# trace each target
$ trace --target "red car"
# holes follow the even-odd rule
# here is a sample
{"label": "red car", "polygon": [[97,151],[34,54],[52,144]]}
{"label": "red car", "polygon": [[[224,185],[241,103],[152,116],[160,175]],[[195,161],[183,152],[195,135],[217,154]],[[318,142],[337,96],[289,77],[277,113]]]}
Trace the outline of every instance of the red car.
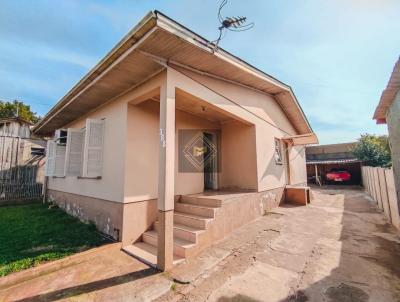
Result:
{"label": "red car", "polygon": [[345,182],[350,181],[351,177],[351,175],[348,171],[339,169],[332,169],[331,171],[326,173],[326,179],[329,181],[341,182]]}

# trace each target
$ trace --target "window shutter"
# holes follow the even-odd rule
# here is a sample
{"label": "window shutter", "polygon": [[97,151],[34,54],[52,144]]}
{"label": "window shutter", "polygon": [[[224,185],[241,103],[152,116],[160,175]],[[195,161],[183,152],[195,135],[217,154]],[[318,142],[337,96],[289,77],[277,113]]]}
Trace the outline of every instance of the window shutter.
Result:
{"label": "window shutter", "polygon": [[91,119],[87,119],[86,123],[85,142],[84,155],[83,176],[88,177],[95,177],[102,176],[103,149],[104,139],[104,132],[105,124],[104,120]]}
{"label": "window shutter", "polygon": [[64,145],[56,144],[55,147],[54,167],[54,171],[53,176],[62,177],[66,176],[65,175],[65,164],[66,146]]}
{"label": "window shutter", "polygon": [[54,141],[50,140],[47,141],[46,156],[46,162],[45,175],[48,176],[53,176],[54,172],[54,167],[55,153],[55,149],[56,145]]}
{"label": "window shutter", "polygon": [[85,130],[75,129],[69,128],[67,134],[66,156],[65,161],[65,176],[81,176],[83,167],[83,153],[85,134]]}

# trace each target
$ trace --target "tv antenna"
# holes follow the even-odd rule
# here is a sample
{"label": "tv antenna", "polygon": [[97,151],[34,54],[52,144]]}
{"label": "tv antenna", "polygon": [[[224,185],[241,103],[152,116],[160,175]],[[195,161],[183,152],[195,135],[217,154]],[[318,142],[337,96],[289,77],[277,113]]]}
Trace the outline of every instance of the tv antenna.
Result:
{"label": "tv antenna", "polygon": [[251,29],[255,25],[254,22],[249,23],[245,23],[247,22],[247,17],[243,16],[237,17],[223,17],[221,14],[222,8],[227,4],[228,0],[222,0],[218,12],[218,18],[221,25],[219,27],[219,37],[215,40],[211,42],[214,46],[214,50],[218,49],[218,45],[219,43],[224,37],[227,31],[239,32],[244,31]]}

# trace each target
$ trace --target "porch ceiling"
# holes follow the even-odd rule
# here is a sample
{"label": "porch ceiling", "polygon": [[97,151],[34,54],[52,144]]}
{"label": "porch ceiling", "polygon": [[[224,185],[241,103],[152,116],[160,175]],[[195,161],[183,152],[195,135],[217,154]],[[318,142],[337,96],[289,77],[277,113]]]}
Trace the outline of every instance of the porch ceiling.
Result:
{"label": "porch ceiling", "polygon": [[176,109],[195,115],[213,122],[225,123],[230,121],[237,120],[248,123],[229,113],[216,107],[205,101],[182,90],[177,89],[176,94]]}
{"label": "porch ceiling", "polygon": [[[236,120],[242,122],[246,124],[250,124],[249,122],[242,119],[236,116],[217,107],[206,101],[187,92],[180,89],[176,89],[176,95],[175,102],[176,110],[179,110],[213,122],[224,123]],[[160,96],[158,92],[153,92],[153,95],[140,97],[131,104],[137,105],[147,101],[151,101],[160,102]]]}
{"label": "porch ceiling", "polygon": [[[164,69],[166,65],[173,64],[189,68],[274,95],[276,99],[300,134],[313,132],[308,123],[290,88],[290,87],[267,75],[221,49],[213,51],[212,46],[209,42],[168,18],[158,12],[154,12],[147,15],[127,36],[66,95],[59,101],[39,123],[34,126],[34,132],[45,135],[51,133],[56,129],[63,127],[75,119],[137,86]],[[214,112],[210,113],[210,118],[223,118]],[[184,110],[198,110],[198,107],[190,108]]]}

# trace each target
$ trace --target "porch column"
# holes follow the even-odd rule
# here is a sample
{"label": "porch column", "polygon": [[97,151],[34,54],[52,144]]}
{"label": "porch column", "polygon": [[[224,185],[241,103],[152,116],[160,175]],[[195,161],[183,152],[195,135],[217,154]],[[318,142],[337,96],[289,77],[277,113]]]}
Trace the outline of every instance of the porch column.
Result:
{"label": "porch column", "polygon": [[161,88],[160,95],[160,136],[159,159],[158,205],[158,219],[159,223],[158,240],[157,263],[158,268],[164,271],[170,269],[173,264],[173,224],[174,196],[175,156],[175,87],[172,85],[168,70],[166,80]]}

